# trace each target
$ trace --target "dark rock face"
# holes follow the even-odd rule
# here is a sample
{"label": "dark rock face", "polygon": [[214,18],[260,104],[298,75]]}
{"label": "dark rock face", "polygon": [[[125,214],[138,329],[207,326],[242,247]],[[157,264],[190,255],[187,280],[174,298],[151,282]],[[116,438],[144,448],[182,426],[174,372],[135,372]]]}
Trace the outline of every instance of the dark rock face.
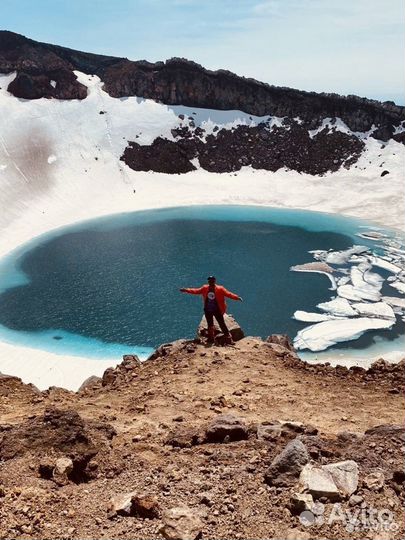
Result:
{"label": "dark rock face", "polygon": [[121,158],[131,168],[138,171],[152,171],[173,174],[180,174],[196,169],[191,160],[197,158],[201,167],[210,172],[228,173],[240,170],[244,166],[273,171],[284,168],[315,175],[337,170],[342,166],[348,168],[357,161],[365,144],[358,138],[332,129],[325,129],[311,138],[306,128],[294,121],[286,121],[283,127],[270,127],[270,122],[264,122],[255,127],[242,126],[232,129],[221,129],[215,134],[210,134],[203,140],[204,130],[200,128],[182,128],[174,131],[176,142],[159,137],[150,145],[140,145],[135,142],[130,142]]}
{"label": "dark rock face", "polygon": [[[17,72],[17,78],[9,87],[10,92],[19,97],[30,99],[42,97],[52,97],[60,99],[83,99],[86,95],[86,88],[77,81],[73,70],[98,75],[105,84],[104,88],[113,97],[135,96],[153,99],[167,104],[227,110],[237,109],[259,116],[269,115],[292,118],[299,116],[304,122],[306,129],[313,129],[319,126],[324,118],[340,118],[354,131],[367,131],[375,124],[377,130],[374,136],[386,141],[392,136],[394,129],[404,118],[404,107],[400,107],[391,102],[382,103],[355,96],[344,97],[334,94],[320,94],[273,86],[239,76],[224,70],[210,71],[195,63],[184,59],[173,58],[164,62],[150,63],[87,53],[53,45],[37,42],[12,32],[0,31],[0,73]],[[56,82],[55,89],[51,84],[52,80]]]}

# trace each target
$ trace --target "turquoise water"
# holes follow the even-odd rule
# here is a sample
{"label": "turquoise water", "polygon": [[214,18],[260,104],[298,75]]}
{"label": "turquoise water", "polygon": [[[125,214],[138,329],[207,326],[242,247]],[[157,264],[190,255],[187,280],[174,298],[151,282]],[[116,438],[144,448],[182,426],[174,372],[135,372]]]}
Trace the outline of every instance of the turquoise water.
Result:
{"label": "turquoise water", "polygon": [[[355,236],[366,224],[362,221],[322,213],[247,206],[194,206],[114,215],[80,223],[51,232],[35,239],[0,261],[0,339],[59,353],[98,358],[116,358],[125,353],[136,353],[145,358],[158,344],[184,337],[193,337],[202,313],[201,298],[179,293],[179,287],[200,286],[209,274],[215,274],[219,282],[244,298],[244,303],[229,302],[229,311],[235,315],[247,334],[265,336],[274,333],[288,333],[292,337],[306,325],[290,318],[296,309],[314,311],[316,304],[328,300],[333,296],[328,278],[319,274],[289,272],[290,266],[312,261],[310,250],[327,249],[342,250],[351,247],[354,243],[374,247],[374,242]],[[376,338],[394,339],[404,330],[399,322],[391,331],[369,333],[347,347],[360,349],[370,346]]]}

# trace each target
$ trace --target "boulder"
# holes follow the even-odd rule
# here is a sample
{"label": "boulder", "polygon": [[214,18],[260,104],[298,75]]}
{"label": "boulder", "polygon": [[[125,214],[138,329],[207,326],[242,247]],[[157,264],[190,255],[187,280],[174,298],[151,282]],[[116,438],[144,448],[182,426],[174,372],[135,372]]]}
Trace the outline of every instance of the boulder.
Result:
{"label": "boulder", "polygon": [[248,438],[248,429],[242,419],[232,414],[221,414],[214,418],[207,428],[205,434],[205,442],[211,442],[220,443],[244,440]]}
{"label": "boulder", "polygon": [[351,460],[324,465],[320,467],[308,464],[303,468],[299,479],[302,491],[308,492],[315,498],[325,497],[331,501],[336,501],[351,495],[357,490],[358,484],[358,468],[357,463]]}
{"label": "boulder", "polygon": [[288,486],[293,484],[300,474],[303,468],[309,462],[309,455],[306,447],[300,439],[296,438],[287,444],[285,448],[275,457],[265,475],[265,482],[270,485],[281,486]]}
{"label": "boulder", "polygon": [[341,497],[339,490],[332,478],[330,473],[321,467],[317,467],[310,464],[307,464],[303,469],[300,475],[300,479],[299,480],[302,491],[308,492],[315,498],[325,497],[331,501],[338,501]]}
{"label": "boulder", "polygon": [[160,530],[161,535],[168,540],[195,540],[201,537],[203,524],[199,517],[194,514],[191,509],[185,506],[179,506],[166,510],[163,515],[163,524]]}
{"label": "boulder", "polygon": [[322,466],[324,470],[330,473],[332,478],[341,494],[347,497],[353,494],[357,490],[358,484],[358,477],[359,475],[358,466],[356,462],[352,460],[348,460],[340,462],[334,463]]}
{"label": "boulder", "polygon": [[124,369],[130,370],[138,367],[141,365],[141,361],[137,355],[123,355],[123,360],[121,363],[121,367],[126,368]]}
{"label": "boulder", "polygon": [[99,377],[94,375],[89,377],[81,384],[81,385],[78,390],[78,393],[82,392],[86,389],[91,388],[97,385],[102,379]]}
{"label": "boulder", "polygon": [[136,495],[132,497],[132,511],[134,515],[139,517],[151,519],[159,517],[159,506],[158,502],[157,497],[148,495]]}
{"label": "boulder", "polygon": [[[237,322],[232,315],[229,315],[225,313],[224,318],[226,324],[232,337],[233,341],[238,341],[244,338],[244,333],[240,326]],[[207,323],[205,317],[203,317],[198,327],[197,332],[197,336],[200,338],[208,338],[208,330]],[[214,325],[217,336],[222,335],[222,332],[215,318],[214,319]]]}
{"label": "boulder", "polygon": [[102,378],[102,386],[107,386],[111,385],[115,382],[117,374],[117,373],[115,369],[111,367],[112,368],[107,368],[104,372]]}

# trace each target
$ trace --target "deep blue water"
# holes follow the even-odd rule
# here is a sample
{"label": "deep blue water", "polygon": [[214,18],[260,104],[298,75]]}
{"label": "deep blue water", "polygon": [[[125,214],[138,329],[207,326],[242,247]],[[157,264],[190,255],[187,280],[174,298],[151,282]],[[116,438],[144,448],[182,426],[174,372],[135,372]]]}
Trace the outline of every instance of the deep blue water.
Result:
{"label": "deep blue water", "polygon": [[[249,335],[266,336],[273,333],[287,333],[292,337],[305,325],[290,318],[296,309],[314,311],[317,303],[328,300],[334,295],[327,278],[321,274],[289,272],[290,266],[313,261],[308,251],[318,249],[346,249],[354,244],[373,245],[370,241],[354,237],[360,222],[320,213],[241,206],[207,206],[170,209],[131,213],[94,220],[63,229],[40,237],[7,258],[0,267],[0,324],[3,328],[3,337],[9,335],[27,345],[38,346],[59,352],[92,356],[113,356],[132,351],[144,353],[162,343],[183,337],[193,337],[202,313],[201,298],[179,293],[179,287],[201,286],[209,274],[215,274],[218,282],[245,298],[243,303],[228,301],[228,308]],[[359,340],[356,346],[367,346],[374,336],[372,332]]]}

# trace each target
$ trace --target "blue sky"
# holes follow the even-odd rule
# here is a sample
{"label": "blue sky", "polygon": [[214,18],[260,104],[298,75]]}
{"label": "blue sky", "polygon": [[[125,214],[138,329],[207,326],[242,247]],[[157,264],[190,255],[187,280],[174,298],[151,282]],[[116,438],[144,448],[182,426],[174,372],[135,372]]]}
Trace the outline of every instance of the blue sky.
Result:
{"label": "blue sky", "polygon": [[353,94],[405,104],[405,28],[404,24],[405,4],[403,0],[0,0],[0,27],[20,33],[35,39],[88,51],[127,57],[131,59],[163,60],[173,56],[187,57],[213,69],[223,68],[273,84],[309,90]]}

